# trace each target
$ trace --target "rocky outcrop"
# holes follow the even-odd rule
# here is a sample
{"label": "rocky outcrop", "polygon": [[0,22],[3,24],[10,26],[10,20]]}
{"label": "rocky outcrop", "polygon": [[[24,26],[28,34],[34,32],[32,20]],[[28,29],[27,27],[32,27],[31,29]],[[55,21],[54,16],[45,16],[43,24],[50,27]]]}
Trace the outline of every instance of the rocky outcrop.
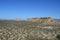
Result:
{"label": "rocky outcrop", "polygon": [[21,19],[20,18],[16,18],[16,21],[21,21]]}
{"label": "rocky outcrop", "polygon": [[40,18],[28,18],[27,21],[30,21],[35,22],[40,21]]}
{"label": "rocky outcrop", "polygon": [[43,17],[39,18],[28,18],[27,21],[36,22],[50,22],[48,23],[53,22],[54,22],[54,19],[50,17]]}

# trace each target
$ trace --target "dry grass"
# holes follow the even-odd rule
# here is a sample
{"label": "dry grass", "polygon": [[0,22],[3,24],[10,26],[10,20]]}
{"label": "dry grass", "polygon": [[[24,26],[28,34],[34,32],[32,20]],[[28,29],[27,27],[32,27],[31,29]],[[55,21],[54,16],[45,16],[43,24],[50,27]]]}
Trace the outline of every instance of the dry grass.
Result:
{"label": "dry grass", "polygon": [[[60,25],[57,24],[55,25],[55,24],[52,24],[53,25],[49,24],[49,25],[43,25],[42,23],[38,23],[38,22],[35,23],[35,22],[26,22],[26,21],[20,21],[20,22],[17,22],[17,21],[0,21],[0,40],[58,40],[58,38],[56,37],[57,36],[57,34],[60,34],[59,32],[60,31]],[[49,28],[49,27],[52,27],[52,29]],[[47,27],[47,28],[44,28],[44,27]],[[51,26],[50,25],[51,25]]]}

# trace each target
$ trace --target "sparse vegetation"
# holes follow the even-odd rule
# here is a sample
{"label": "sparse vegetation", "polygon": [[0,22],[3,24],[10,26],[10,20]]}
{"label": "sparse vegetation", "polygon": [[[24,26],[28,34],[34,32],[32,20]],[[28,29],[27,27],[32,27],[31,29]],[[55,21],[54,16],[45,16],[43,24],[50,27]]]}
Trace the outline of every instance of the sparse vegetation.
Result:
{"label": "sparse vegetation", "polygon": [[50,23],[45,23],[35,22],[21,21],[8,21],[4,20],[6,21],[0,21],[0,40],[59,40],[59,36],[60,37],[58,34],[60,34],[60,24],[56,23],[52,23],[48,24]]}

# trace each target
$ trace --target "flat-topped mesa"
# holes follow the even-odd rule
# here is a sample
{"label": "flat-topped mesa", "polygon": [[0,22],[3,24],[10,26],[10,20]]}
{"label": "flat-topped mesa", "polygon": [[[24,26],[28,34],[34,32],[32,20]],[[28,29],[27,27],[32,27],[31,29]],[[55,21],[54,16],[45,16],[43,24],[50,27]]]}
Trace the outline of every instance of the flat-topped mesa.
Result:
{"label": "flat-topped mesa", "polygon": [[52,17],[42,17],[39,19],[52,19]]}
{"label": "flat-topped mesa", "polygon": [[21,21],[21,19],[20,18],[16,18],[16,21]]}
{"label": "flat-topped mesa", "polygon": [[41,21],[45,21],[51,23],[49,22],[54,22],[54,19],[51,17],[41,17],[40,19]]}
{"label": "flat-topped mesa", "polygon": [[54,22],[54,19],[50,17],[42,17],[40,18],[28,18],[27,21],[36,22]]}
{"label": "flat-topped mesa", "polygon": [[40,18],[27,18],[27,21],[35,22],[40,20]]}

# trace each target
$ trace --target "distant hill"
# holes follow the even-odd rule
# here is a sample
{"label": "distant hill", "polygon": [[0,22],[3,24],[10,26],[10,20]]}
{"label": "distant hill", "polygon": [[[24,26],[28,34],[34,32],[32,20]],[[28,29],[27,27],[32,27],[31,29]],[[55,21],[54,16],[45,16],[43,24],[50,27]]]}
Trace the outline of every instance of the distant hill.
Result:
{"label": "distant hill", "polygon": [[60,22],[60,19],[53,19],[55,20],[59,22]]}

